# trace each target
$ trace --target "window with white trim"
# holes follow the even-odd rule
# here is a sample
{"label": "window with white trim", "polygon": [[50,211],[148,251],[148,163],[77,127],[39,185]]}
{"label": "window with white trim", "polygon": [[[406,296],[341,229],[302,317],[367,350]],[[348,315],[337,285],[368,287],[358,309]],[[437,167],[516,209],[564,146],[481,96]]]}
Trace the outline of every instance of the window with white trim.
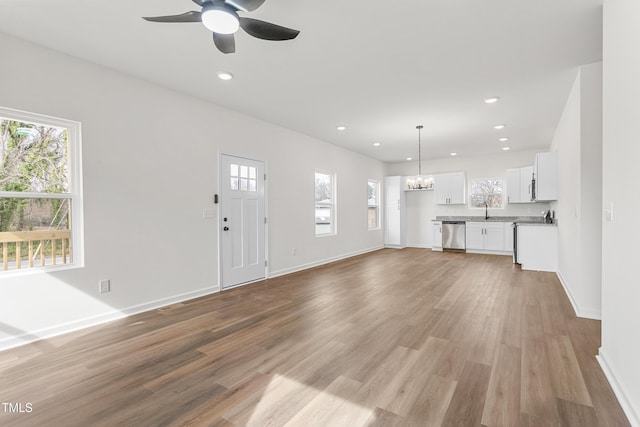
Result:
{"label": "window with white trim", "polygon": [[331,172],[316,170],[315,175],[315,236],[330,235],[336,234],[335,203],[336,198],[335,183],[335,174]]}
{"label": "window with white trim", "polygon": [[504,187],[502,178],[483,178],[481,179],[472,179],[471,184],[471,188],[470,203],[472,208],[485,208],[485,206],[489,208],[503,208],[503,191]]}
{"label": "window with white trim", "polygon": [[379,209],[379,182],[375,180],[368,180],[368,218],[367,216],[369,230],[375,230],[380,228]]}
{"label": "window with white trim", "polygon": [[81,162],[80,147],[80,123],[6,108],[0,108],[0,248],[2,255],[0,274],[30,270],[43,269],[47,270],[82,266],[83,262]]}

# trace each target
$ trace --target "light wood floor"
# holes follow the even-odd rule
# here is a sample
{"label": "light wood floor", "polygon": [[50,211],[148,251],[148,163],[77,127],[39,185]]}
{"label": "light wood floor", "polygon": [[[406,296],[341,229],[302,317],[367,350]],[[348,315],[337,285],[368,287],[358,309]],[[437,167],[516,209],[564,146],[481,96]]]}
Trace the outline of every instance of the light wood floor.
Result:
{"label": "light wood floor", "polygon": [[600,344],[600,322],[576,318],[556,276],[550,273],[524,272],[512,264],[510,257],[433,252],[423,249],[383,250],[299,273],[276,278],[0,353],[0,402],[31,402],[32,413],[14,414],[0,412],[1,426],[121,426],[199,425],[214,426],[498,426],[519,427],[542,426],[621,427],[629,425],[594,357]]}

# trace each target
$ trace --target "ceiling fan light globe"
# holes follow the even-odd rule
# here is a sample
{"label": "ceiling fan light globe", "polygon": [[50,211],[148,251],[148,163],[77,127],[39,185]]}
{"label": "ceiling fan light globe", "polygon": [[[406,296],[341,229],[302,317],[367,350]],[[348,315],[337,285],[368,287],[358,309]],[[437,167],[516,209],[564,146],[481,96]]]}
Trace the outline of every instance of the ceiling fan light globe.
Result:
{"label": "ceiling fan light globe", "polygon": [[218,6],[210,6],[204,8],[201,15],[201,19],[204,26],[211,31],[220,34],[234,34],[239,28],[239,16],[233,11],[227,10],[226,8]]}

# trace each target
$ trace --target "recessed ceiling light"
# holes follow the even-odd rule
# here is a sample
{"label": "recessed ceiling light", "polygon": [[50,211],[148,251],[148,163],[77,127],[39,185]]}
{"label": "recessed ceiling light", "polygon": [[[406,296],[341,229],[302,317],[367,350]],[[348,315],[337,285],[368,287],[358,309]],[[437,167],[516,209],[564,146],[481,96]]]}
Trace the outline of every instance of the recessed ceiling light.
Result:
{"label": "recessed ceiling light", "polygon": [[411,161],[412,159],[412,157],[407,157],[406,159],[407,161]]}
{"label": "recessed ceiling light", "polygon": [[379,142],[372,143],[374,144],[372,145],[377,147],[381,145],[381,143],[380,142]]}
{"label": "recessed ceiling light", "polygon": [[342,131],[346,130],[346,126],[342,125],[340,125],[336,127],[337,130]]}
{"label": "recessed ceiling light", "polygon": [[451,151],[450,156],[456,156],[459,154],[456,152],[452,152]]}
{"label": "recessed ceiling light", "polygon": [[499,99],[498,97],[492,97],[484,100],[485,103],[490,104],[496,103]]}
{"label": "recessed ceiling light", "polygon": [[500,140],[498,141],[503,142],[507,141],[510,139],[507,137],[502,137],[498,139]]}
{"label": "recessed ceiling light", "polygon": [[507,146],[506,146],[502,147],[503,152],[504,151],[506,151],[510,150],[511,147]]}
{"label": "recessed ceiling light", "polygon": [[504,129],[506,125],[503,124],[499,124],[494,126],[494,129],[499,130]]}
{"label": "recessed ceiling light", "polygon": [[219,79],[224,80],[231,80],[233,77],[234,76],[230,73],[226,72],[219,72],[217,75]]}

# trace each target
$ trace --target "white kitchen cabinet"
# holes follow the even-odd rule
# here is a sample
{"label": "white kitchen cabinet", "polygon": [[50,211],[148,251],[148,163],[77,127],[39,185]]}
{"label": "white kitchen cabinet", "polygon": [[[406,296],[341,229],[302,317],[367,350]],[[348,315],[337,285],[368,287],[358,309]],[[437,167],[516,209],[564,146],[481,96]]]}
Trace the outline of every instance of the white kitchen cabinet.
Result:
{"label": "white kitchen cabinet", "polygon": [[469,252],[477,251],[493,253],[509,251],[509,249],[505,249],[505,236],[504,238],[505,228],[503,222],[466,222],[466,250]]}
{"label": "white kitchen cabinet", "polygon": [[513,204],[514,203],[533,203],[531,191],[532,177],[534,170],[533,166],[527,167],[507,169],[507,203]]}
{"label": "white kitchen cabinet", "polygon": [[465,204],[466,200],[465,196],[466,190],[465,172],[457,172],[455,173],[451,173],[434,175],[434,189],[435,203],[440,205],[459,204]]}
{"label": "white kitchen cabinet", "polygon": [[402,248],[406,246],[406,194],[403,190],[404,186],[402,177],[398,176],[390,176],[384,178],[384,236],[385,246],[392,247]]}
{"label": "white kitchen cabinet", "polygon": [[484,249],[492,251],[505,251],[504,242],[504,223],[487,223],[485,226],[485,245]]}
{"label": "white kitchen cabinet", "polygon": [[558,230],[557,226],[549,225],[534,225],[518,224],[517,235],[517,260],[523,270],[531,270],[557,272],[558,256]]}
{"label": "white kitchen cabinet", "polygon": [[484,223],[480,222],[466,222],[466,250],[473,250],[475,249],[482,250],[484,249]]}
{"label": "white kitchen cabinet", "polygon": [[432,221],[432,233],[433,237],[432,244],[432,251],[443,251],[442,242],[442,221]]}
{"label": "white kitchen cabinet", "polygon": [[506,170],[506,177],[507,203],[521,203],[521,168],[511,168]]}
{"label": "white kitchen cabinet", "polygon": [[536,182],[535,189],[535,201],[552,201],[558,199],[558,159],[557,152],[546,152],[536,154],[534,169],[535,169],[535,178]]}

